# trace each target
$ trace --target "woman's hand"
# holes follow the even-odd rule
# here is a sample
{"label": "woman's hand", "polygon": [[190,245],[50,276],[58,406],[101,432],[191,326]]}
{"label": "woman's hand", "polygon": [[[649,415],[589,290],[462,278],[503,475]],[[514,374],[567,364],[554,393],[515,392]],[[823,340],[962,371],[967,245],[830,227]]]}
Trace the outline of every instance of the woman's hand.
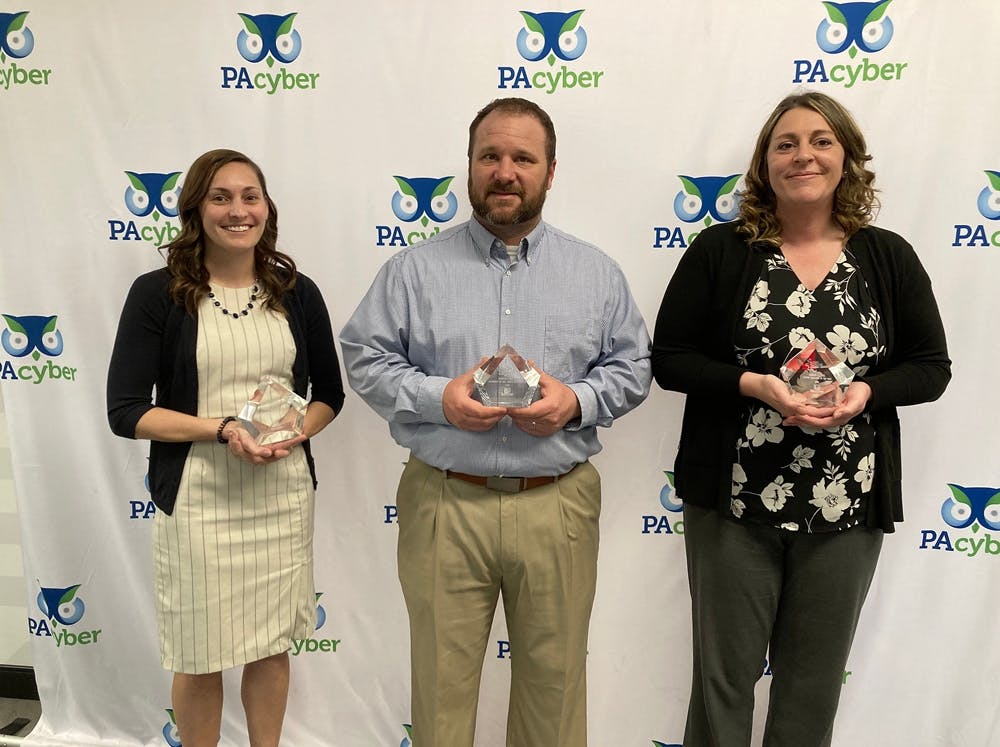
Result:
{"label": "woman's hand", "polygon": [[295,446],[306,440],[306,436],[302,435],[279,442],[262,446],[256,443],[254,438],[237,420],[226,424],[222,432],[222,437],[227,440],[227,447],[234,456],[253,464],[267,464],[287,457]]}
{"label": "woman's hand", "polygon": [[835,407],[819,407],[810,404],[804,395],[790,391],[788,385],[777,376],[753,373],[748,371],[741,376],[739,383],[740,394],[757,399],[767,404],[785,418],[785,424],[795,424],[787,422],[789,418],[808,415],[812,416],[826,417],[832,415]]}
{"label": "woman's hand", "polygon": [[863,381],[854,381],[847,388],[844,394],[844,398],[836,407],[818,408],[807,406],[804,411],[786,417],[782,424],[789,425],[800,425],[818,428],[833,428],[847,423],[863,411],[871,397],[871,387]]}

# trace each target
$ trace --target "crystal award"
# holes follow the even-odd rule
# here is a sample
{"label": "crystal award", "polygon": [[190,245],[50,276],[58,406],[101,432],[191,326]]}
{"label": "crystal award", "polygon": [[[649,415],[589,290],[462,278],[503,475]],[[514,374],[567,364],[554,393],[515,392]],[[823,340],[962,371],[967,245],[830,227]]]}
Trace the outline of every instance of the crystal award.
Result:
{"label": "crystal award", "polygon": [[854,371],[833,352],[817,339],[813,339],[803,349],[790,355],[780,370],[782,378],[788,385],[791,391],[805,395],[810,404],[823,407],[837,405],[843,400],[844,392],[854,377]]}
{"label": "crystal award", "polygon": [[307,401],[278,382],[270,376],[264,376],[238,416],[239,422],[255,439],[259,445],[268,445],[294,438],[302,434]]}
{"label": "crystal award", "polygon": [[534,399],[538,389],[540,375],[510,344],[505,344],[476,370],[473,376],[475,387],[481,401],[485,406],[510,407],[514,408],[529,406]]}

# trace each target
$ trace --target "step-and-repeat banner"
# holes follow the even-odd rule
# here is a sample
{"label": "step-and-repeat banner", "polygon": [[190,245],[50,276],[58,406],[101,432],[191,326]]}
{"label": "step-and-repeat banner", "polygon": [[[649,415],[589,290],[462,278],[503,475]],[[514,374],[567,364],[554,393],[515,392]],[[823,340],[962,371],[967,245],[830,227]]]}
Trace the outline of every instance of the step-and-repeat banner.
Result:
{"label": "step-and-repeat banner", "polygon": [[[24,548],[32,650],[44,713],[30,744],[178,745],[170,707],[170,675],[159,668],[152,594],[146,444],[114,438],[105,423],[105,373],[122,301],[134,276],[164,264],[157,250],[177,235],[176,197],[192,159],[212,147],[241,149],[261,164],[280,212],[280,244],[321,287],[339,330],[387,257],[467,218],[467,125],[479,107],[499,96],[527,96],[549,110],[558,129],[558,165],[545,216],[552,224],[599,245],[620,263],[650,324],[674,266],[700,228],[733,217],[720,207],[740,184],[759,126],[781,96],[803,87],[830,93],[852,109],[868,138],[883,206],[877,222],[911,240],[933,279],[955,362],[953,384],[940,402],[903,410],[905,522],[888,538],[844,679],[835,745],[1000,745],[995,595],[1000,587],[1000,478],[996,322],[1000,314],[1000,152],[996,52],[1000,13],[994,0],[946,3],[929,0],[835,3],[815,0],[547,3],[477,2],[339,2],[0,3],[0,237],[0,388],[8,416]],[[409,746],[408,633],[395,567],[395,485],[407,454],[390,440],[385,424],[351,393],[341,416],[314,442],[319,468],[316,532],[318,630],[292,649],[293,680],[285,733],[287,745]],[[690,630],[681,513],[671,485],[683,397],[656,390],[640,408],[602,434],[605,450],[595,458],[605,485],[599,581],[589,646],[591,745],[680,744],[690,675]],[[500,615],[486,656],[478,744],[501,745],[512,656]],[[455,214],[400,211],[393,197],[429,186],[458,198]],[[229,672],[222,743],[239,745],[245,737],[236,672]],[[759,683],[759,709],[767,702],[767,666]]]}

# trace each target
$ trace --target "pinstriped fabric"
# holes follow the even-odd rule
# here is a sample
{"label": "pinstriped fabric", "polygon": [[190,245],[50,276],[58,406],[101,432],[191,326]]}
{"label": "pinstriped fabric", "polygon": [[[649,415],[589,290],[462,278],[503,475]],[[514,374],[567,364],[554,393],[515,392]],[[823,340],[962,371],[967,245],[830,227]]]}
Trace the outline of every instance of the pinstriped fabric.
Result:
{"label": "pinstriped fabric", "polygon": [[[157,514],[153,534],[154,565],[162,666],[170,670],[195,674],[222,670],[289,650],[291,640],[310,636],[315,626],[312,549],[314,503],[311,480],[303,451],[296,448],[288,458],[269,465],[252,465],[232,457],[226,448],[214,442],[194,442],[187,460],[173,515]],[[197,353],[199,377],[198,415],[216,417],[237,413],[262,375],[269,374],[290,388],[295,347],[286,321],[279,315],[256,308],[240,319],[227,318],[206,299],[200,308]],[[226,309],[245,309],[250,290],[213,288]]]}

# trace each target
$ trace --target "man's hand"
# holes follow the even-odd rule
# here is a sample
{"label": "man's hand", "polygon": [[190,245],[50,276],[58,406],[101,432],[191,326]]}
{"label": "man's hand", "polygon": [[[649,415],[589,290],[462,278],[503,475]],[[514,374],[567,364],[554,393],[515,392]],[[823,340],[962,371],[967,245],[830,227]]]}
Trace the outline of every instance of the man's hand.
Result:
{"label": "man's hand", "polygon": [[487,407],[471,397],[473,386],[473,374],[486,358],[483,358],[478,364],[459,376],[451,380],[446,386],[442,396],[442,405],[445,416],[449,423],[462,430],[482,432],[492,429],[507,413],[506,407]]}
{"label": "man's hand", "polygon": [[579,400],[573,390],[558,380],[541,371],[533,362],[528,361],[540,374],[539,388],[541,393],[541,399],[524,408],[509,408],[507,412],[516,426],[530,435],[539,436],[549,436],[559,431],[571,420],[580,416],[581,412]]}

